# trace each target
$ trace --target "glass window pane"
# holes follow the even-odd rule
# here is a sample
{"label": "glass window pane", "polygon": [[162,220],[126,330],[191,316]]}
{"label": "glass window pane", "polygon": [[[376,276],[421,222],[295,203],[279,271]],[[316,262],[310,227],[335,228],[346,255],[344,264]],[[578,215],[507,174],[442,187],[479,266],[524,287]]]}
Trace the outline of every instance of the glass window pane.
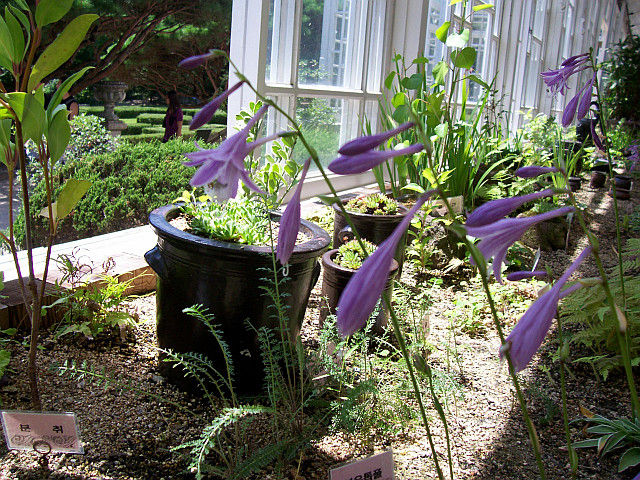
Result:
{"label": "glass window pane", "polygon": [[[296,118],[307,141],[316,149],[322,164],[326,166],[329,162],[335,158],[340,138],[340,122],[342,117],[343,103],[342,99],[335,99],[308,97],[299,97],[296,102]],[[301,142],[297,142],[294,151],[294,159],[301,165],[309,155]]]}
{"label": "glass window pane", "polygon": [[361,0],[307,0],[303,2],[299,63],[298,84],[306,86],[333,86],[354,89],[361,89],[363,71],[367,8],[368,3]]}
{"label": "glass window pane", "polygon": [[541,80],[540,75],[541,55],[540,57],[541,49],[540,44],[534,40],[531,44],[531,51],[528,64],[527,65],[525,91],[525,107],[535,107],[537,100],[537,94]]}
{"label": "glass window pane", "polygon": [[[474,13],[472,19],[472,27],[470,39],[470,46],[476,49],[477,53],[476,60],[473,69],[473,73],[486,80],[485,78],[488,52],[487,51],[487,45],[489,45],[490,27],[492,20],[492,15],[486,10],[482,10]],[[476,82],[469,82],[469,101],[477,101],[481,93],[481,88]]]}
{"label": "glass window pane", "polygon": [[533,35],[539,39],[542,38],[546,17],[546,0],[537,0],[535,7],[534,19],[533,28]]}
{"label": "glass window pane", "polygon": [[426,34],[425,55],[429,61],[427,65],[427,75],[430,76],[435,65],[443,58],[444,50],[444,44],[438,40],[435,34],[436,30],[447,20],[447,10],[448,0],[431,0],[429,3],[429,9],[427,21],[427,30]]}
{"label": "glass window pane", "polygon": [[270,0],[269,16],[268,25],[267,49],[265,81],[272,84],[278,84],[291,85],[292,53],[294,26],[295,0]]}
{"label": "glass window pane", "polygon": [[371,93],[379,93],[381,89],[381,84],[384,66],[385,66],[384,58],[385,28],[385,14],[387,1],[383,0],[372,0],[369,4],[372,9],[370,32],[370,39],[366,90]]}

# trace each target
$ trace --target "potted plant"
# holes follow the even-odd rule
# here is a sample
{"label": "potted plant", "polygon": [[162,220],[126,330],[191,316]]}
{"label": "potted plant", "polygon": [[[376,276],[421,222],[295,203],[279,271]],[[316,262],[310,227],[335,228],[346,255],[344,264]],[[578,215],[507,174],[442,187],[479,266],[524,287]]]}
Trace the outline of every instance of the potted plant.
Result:
{"label": "potted plant", "polygon": [[[278,235],[280,215],[274,211],[295,182],[302,169],[291,160],[292,143],[283,133],[257,139],[258,121],[268,108],[255,103],[256,114],[245,117],[246,125],[236,134],[228,138],[216,149],[196,151],[185,155],[191,160],[186,165],[200,167],[190,182],[195,187],[204,186],[210,196],[197,198],[187,192],[181,199],[184,204],[163,206],[150,213],[149,221],[158,236],[158,245],[144,255],[157,275],[157,331],[159,347],[180,352],[202,353],[225,372],[224,359],[216,341],[200,321],[184,313],[184,309],[199,303],[211,313],[223,338],[229,346],[235,372],[234,389],[254,392],[260,389],[264,375],[260,356],[257,330],[264,326],[287,331],[292,340],[299,332],[310,293],[319,276],[320,270],[318,259],[329,245],[329,235],[318,226],[304,221],[295,225],[298,237],[290,258],[281,265],[276,262],[274,247]],[[254,148],[268,141],[277,139],[273,154],[259,161],[249,155]],[[162,373],[179,380],[168,367],[161,362]],[[241,179],[245,195],[235,200]],[[267,293],[270,288],[277,299]],[[286,324],[279,324],[286,317]]]}
{"label": "potted plant", "polygon": [[[158,236],[158,244],[144,256],[157,275],[157,335],[160,348],[181,352],[195,352],[205,354],[216,364],[221,365],[223,358],[218,346],[205,325],[197,319],[184,313],[183,309],[197,304],[202,305],[212,313],[225,341],[229,344],[236,374],[236,388],[245,391],[258,391],[262,383],[262,368],[256,330],[263,326],[278,328],[278,320],[274,318],[271,299],[263,289],[270,286],[269,278],[274,266],[270,241],[269,226],[277,228],[278,215],[270,215],[254,200],[231,201],[223,205],[214,203],[170,205],[158,208],[150,214],[149,221]],[[317,259],[329,245],[329,236],[325,231],[310,222],[302,221],[301,240],[295,247],[288,266],[288,280],[278,284],[280,297],[287,310],[289,335],[295,336],[299,333],[310,293],[319,276],[320,266]],[[160,369],[166,374],[171,374],[168,366]],[[283,280],[281,270],[277,280]]]}
{"label": "potted plant", "polygon": [[[328,314],[336,314],[336,307],[341,294],[351,278],[362,264],[364,257],[358,241],[354,239],[345,243],[338,248],[327,251],[322,257],[323,272],[322,293],[323,299],[320,312],[319,322],[321,327]],[[385,305],[381,302],[376,316],[373,331],[378,334],[382,333],[387,324],[389,313]],[[389,276],[383,291],[391,298],[393,287],[393,282],[398,272],[398,263],[394,260],[391,264]],[[367,253],[371,254],[377,247],[367,240],[363,240]]]}
{"label": "potted plant", "polygon": [[[403,219],[407,212],[406,208],[393,199],[380,193],[359,196],[343,203],[351,219],[353,225],[361,237],[377,245],[383,242]],[[338,205],[334,204],[334,219],[333,246],[337,248],[354,238],[353,232]],[[406,234],[398,245],[394,257],[398,264],[401,271],[406,243]]]}

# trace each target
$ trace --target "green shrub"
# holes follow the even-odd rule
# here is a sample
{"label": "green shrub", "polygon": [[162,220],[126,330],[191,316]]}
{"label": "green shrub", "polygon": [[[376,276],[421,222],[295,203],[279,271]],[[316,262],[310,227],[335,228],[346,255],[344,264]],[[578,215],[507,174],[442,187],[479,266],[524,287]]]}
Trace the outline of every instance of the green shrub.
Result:
{"label": "green shrub", "polygon": [[[149,212],[155,208],[172,202],[184,189],[189,188],[189,180],[193,173],[193,168],[184,167],[182,154],[196,150],[195,142],[176,139],[163,144],[159,142],[137,143],[124,142],[113,152],[72,161],[60,166],[54,177],[56,196],[60,189],[60,183],[70,177],[92,181],[92,186],[73,212],[60,223],[58,241],[63,242],[107,233],[146,224]],[[32,217],[37,218],[33,238],[35,245],[43,245],[45,240],[45,222],[37,213],[46,206],[45,186],[41,182],[34,188],[30,208]],[[24,241],[24,218],[22,212],[16,221],[20,244]]]}
{"label": "green shrub", "polygon": [[[141,115],[160,115],[160,125],[168,107],[164,106],[139,106],[124,105],[115,107],[115,112],[118,117],[123,120],[128,119],[135,119]],[[79,112],[96,115],[100,115],[104,111],[104,106],[92,106],[82,105]],[[227,115],[226,111],[218,110],[210,121],[210,123],[219,124],[226,124],[227,120]],[[192,117],[200,109],[196,108],[183,108],[183,115],[186,117]]]}
{"label": "green shrub", "polygon": [[133,124],[134,125],[129,125],[122,133],[123,136],[132,135],[138,135],[144,133],[145,128],[141,125]]}
{"label": "green shrub", "polygon": [[611,110],[612,118],[624,119],[635,121],[640,119],[637,108],[638,103],[640,103],[640,86],[637,80],[640,74],[640,35],[630,35],[623,41],[617,44],[612,53],[611,58],[604,66],[609,75],[608,93],[606,101]]}
{"label": "green shrub", "polygon": [[97,155],[107,153],[114,150],[118,144],[118,139],[111,135],[107,130],[102,123],[102,119],[94,115],[80,114],[72,119],[70,123],[71,129],[71,138],[64,155],[67,162],[71,162],[75,160],[80,160],[90,155]]}

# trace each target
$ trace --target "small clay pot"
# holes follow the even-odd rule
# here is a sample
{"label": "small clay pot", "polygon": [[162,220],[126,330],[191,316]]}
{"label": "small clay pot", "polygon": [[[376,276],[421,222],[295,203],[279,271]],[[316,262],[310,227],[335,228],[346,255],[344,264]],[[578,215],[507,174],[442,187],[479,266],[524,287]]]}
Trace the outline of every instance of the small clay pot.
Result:
{"label": "small clay pot", "polygon": [[570,188],[572,192],[575,192],[579,190],[581,186],[582,178],[573,176],[568,178],[568,183]]}
{"label": "small clay pot", "polygon": [[630,190],[631,188],[632,177],[627,175],[615,175],[614,179],[615,183],[616,189],[623,190]]}
{"label": "small clay pot", "polygon": [[[356,270],[350,269],[337,264],[333,260],[338,253],[338,249],[334,249],[326,252],[322,257],[323,274],[322,291],[322,296],[319,323],[321,328],[328,314],[335,314],[338,301],[344,289]],[[373,330],[374,334],[381,334],[386,326],[389,318],[389,311],[383,303],[375,319]],[[399,266],[396,260],[393,260],[389,272],[389,276],[384,288],[384,292],[391,298],[394,279],[397,275]]]}
{"label": "small clay pot", "polygon": [[606,179],[606,173],[599,171],[592,171],[591,175],[590,186],[591,188],[598,189],[603,187],[605,183]]}

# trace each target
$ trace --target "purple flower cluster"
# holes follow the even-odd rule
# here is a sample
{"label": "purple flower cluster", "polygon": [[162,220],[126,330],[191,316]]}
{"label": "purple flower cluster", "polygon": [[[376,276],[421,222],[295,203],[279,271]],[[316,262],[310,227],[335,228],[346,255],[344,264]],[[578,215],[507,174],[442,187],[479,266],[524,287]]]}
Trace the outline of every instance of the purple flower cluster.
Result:
{"label": "purple flower cluster", "polygon": [[[543,72],[541,75],[545,84],[549,87],[552,93],[559,93],[564,95],[568,88],[568,82],[570,77],[583,71],[592,68],[590,54],[586,53],[579,55],[573,56],[564,61],[559,69]],[[596,80],[596,73],[591,77],[587,82],[567,104],[563,113],[562,120],[562,124],[565,128],[573,123],[574,119],[580,120],[588,114],[593,92],[593,87]]]}

